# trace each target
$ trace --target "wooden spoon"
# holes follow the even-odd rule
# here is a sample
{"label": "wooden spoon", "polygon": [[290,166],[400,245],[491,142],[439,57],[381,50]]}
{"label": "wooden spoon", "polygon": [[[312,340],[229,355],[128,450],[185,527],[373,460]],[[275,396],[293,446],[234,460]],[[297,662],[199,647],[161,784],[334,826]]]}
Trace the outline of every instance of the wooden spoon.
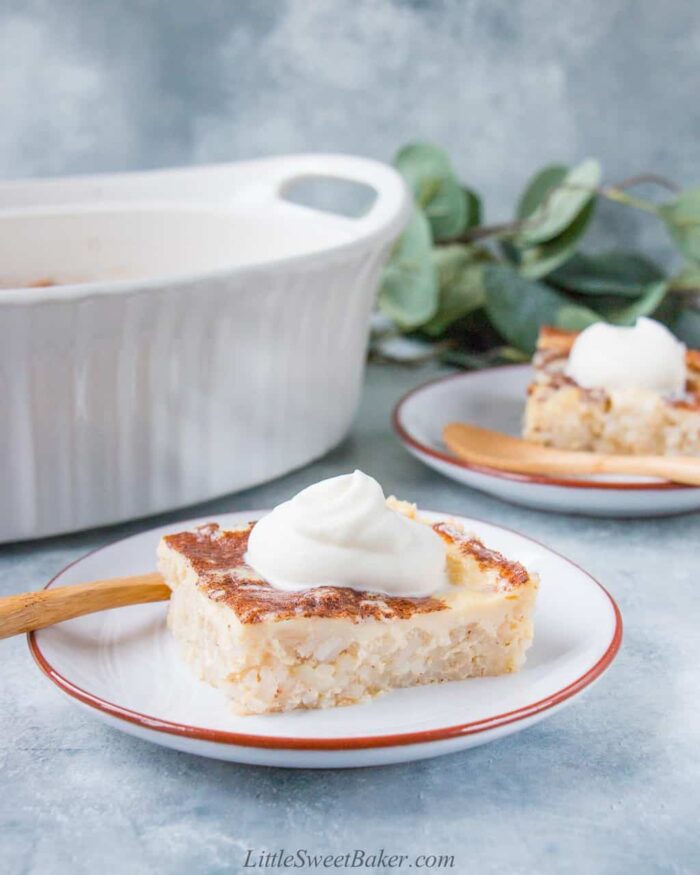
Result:
{"label": "wooden spoon", "polygon": [[617,474],[638,475],[661,478],[679,483],[700,486],[700,458],[684,456],[621,455],[556,449],[529,442],[506,434],[464,423],[452,423],[443,428],[444,443],[461,459],[471,464],[516,473],[551,475],[594,474]]}
{"label": "wooden spoon", "polygon": [[0,599],[0,639],[38,629],[90,613],[121,606],[166,600],[170,598],[170,590],[159,573],[155,573],[103,580],[12,595]]}

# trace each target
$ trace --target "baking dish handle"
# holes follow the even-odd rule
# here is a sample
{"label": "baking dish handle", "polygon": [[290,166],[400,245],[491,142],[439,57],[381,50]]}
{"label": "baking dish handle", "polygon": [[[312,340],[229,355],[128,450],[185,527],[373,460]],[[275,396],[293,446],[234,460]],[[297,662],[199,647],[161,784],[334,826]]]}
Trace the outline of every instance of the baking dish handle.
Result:
{"label": "baking dish handle", "polygon": [[366,214],[359,218],[349,220],[361,236],[380,232],[398,233],[406,224],[412,208],[412,199],[409,191],[401,176],[391,167],[375,160],[339,154],[313,154],[272,159],[265,182],[271,186],[273,195],[279,198],[294,184],[300,181],[315,178],[328,178],[365,184],[376,191],[376,198]]}

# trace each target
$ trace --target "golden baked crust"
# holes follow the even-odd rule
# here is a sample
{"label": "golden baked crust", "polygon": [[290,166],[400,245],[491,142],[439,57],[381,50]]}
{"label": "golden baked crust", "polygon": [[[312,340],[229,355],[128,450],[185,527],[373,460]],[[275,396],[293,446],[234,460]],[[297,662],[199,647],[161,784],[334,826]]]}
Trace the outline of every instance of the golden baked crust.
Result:
{"label": "golden baked crust", "polygon": [[[214,522],[192,530],[166,536],[163,543],[187,560],[197,575],[197,586],[206,597],[232,610],[240,623],[246,624],[293,619],[304,617],[343,618],[355,621],[403,619],[447,609],[445,601],[438,597],[406,598],[329,586],[294,592],[275,589],[244,562],[248,539],[255,522],[234,530],[223,530]],[[521,564],[508,560],[499,553],[487,548],[476,538],[442,521],[432,526],[451,550],[475,560],[482,572],[494,572],[498,575],[500,592],[523,586],[529,582],[529,574]]]}
{"label": "golden baked crust", "polygon": [[437,522],[431,527],[440,535],[448,546],[448,550],[454,550],[462,556],[467,556],[474,560],[480,571],[485,574],[495,572],[499,582],[499,592],[505,592],[526,585],[530,579],[529,573],[522,564],[508,559],[498,552],[488,548],[477,538],[446,522]]}

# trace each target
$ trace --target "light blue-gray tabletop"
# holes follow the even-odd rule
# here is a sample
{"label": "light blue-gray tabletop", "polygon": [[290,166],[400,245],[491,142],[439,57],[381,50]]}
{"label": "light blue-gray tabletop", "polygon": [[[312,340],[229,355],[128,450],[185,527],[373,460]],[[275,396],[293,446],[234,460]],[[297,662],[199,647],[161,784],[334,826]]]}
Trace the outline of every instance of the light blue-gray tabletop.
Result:
{"label": "light blue-gray tabletop", "polygon": [[[283,868],[253,868],[264,851],[307,849],[316,854],[374,853],[453,856],[455,873],[557,873],[700,873],[699,807],[700,757],[698,514],[645,521],[609,521],[545,514],[505,504],[440,477],[409,456],[390,432],[389,415],[398,395],[433,375],[433,370],[381,365],[369,368],[362,406],[349,438],[322,460],[270,484],[164,517],[75,535],[0,548],[0,594],[38,588],[67,563],[95,546],[157,524],[222,511],[269,507],[313,481],[359,467],[378,478],[388,492],[411,498],[424,507],[479,517],[524,531],[579,563],[607,586],[620,605],[626,627],[621,653],[608,674],[572,706],[522,733],[458,754],[406,765],[342,771],[297,771],[234,765],[166,750],[108,728],[60,694],[35,668],[23,638],[0,642],[0,871],[5,875],[188,873],[291,871]],[[352,871],[394,871],[383,866]],[[309,867],[305,871],[345,871]]]}

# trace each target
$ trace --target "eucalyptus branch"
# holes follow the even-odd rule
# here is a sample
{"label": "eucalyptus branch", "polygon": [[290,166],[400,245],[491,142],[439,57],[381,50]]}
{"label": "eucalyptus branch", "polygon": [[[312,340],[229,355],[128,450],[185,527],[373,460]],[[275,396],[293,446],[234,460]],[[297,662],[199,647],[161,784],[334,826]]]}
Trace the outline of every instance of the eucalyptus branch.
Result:
{"label": "eucalyptus branch", "polygon": [[449,243],[470,243],[494,237],[499,238],[504,237],[508,237],[518,232],[524,225],[526,220],[515,220],[491,225],[476,226],[464,232],[458,237],[446,242]]}
{"label": "eucalyptus branch", "polygon": [[555,193],[564,190],[584,190],[623,205],[656,215],[658,214],[658,207],[652,202],[628,194],[625,189],[644,183],[653,183],[675,192],[679,190],[675,183],[657,174],[649,173],[636,175],[610,185],[592,187],[568,183],[564,183],[550,189],[537,211],[539,215],[490,225],[476,226],[465,231],[456,237],[436,245],[446,245],[456,243],[468,243],[491,238],[500,239],[509,238],[541,221],[541,216],[546,214]]}
{"label": "eucalyptus branch", "polygon": [[595,190],[597,194],[613,202],[634,208],[654,215],[658,215],[658,207],[654,203],[628,194],[617,185],[612,185],[605,187],[597,187]]}
{"label": "eucalyptus branch", "polygon": [[[601,182],[600,163],[590,158],[571,168],[555,165],[541,169],[526,186],[523,202],[527,213],[506,221],[480,223],[481,197],[463,182],[452,166],[448,154],[433,144],[416,142],[401,148],[394,162],[416,195],[418,211],[396,247],[378,301],[402,333],[410,332],[436,346],[442,357],[466,368],[502,359],[502,342],[530,356],[543,323],[579,329],[600,320],[631,326],[641,314],[662,320],[688,344],[700,349],[700,187],[681,190],[672,180],[655,173],[641,173],[613,182]],[[679,271],[671,274],[644,253],[621,248],[593,252],[579,251],[597,198],[655,216],[683,260]],[[660,188],[648,194],[643,185]],[[432,355],[417,349],[418,358]]]}
{"label": "eucalyptus branch", "polygon": [[663,176],[653,173],[644,173],[631,176],[615,184],[611,187],[615,189],[622,190],[642,184],[653,184],[665,188],[670,191],[676,193],[680,191],[680,187],[673,181]]}

